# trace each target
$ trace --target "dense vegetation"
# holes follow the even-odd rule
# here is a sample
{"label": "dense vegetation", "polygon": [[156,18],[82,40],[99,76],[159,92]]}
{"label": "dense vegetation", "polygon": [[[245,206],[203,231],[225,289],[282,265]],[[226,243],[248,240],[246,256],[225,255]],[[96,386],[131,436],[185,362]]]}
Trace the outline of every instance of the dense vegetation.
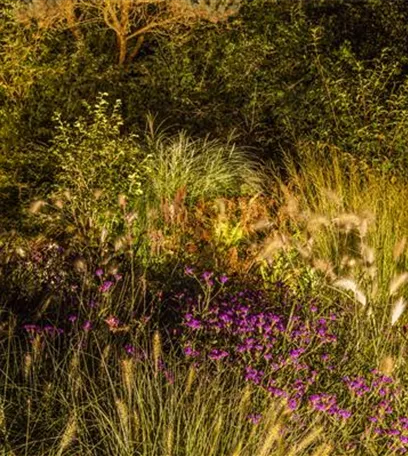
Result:
{"label": "dense vegetation", "polygon": [[138,455],[149,456],[394,455],[408,452],[408,403],[406,287],[408,280],[407,150],[408,116],[408,6],[407,1],[355,0],[2,0],[0,12],[0,455]]}

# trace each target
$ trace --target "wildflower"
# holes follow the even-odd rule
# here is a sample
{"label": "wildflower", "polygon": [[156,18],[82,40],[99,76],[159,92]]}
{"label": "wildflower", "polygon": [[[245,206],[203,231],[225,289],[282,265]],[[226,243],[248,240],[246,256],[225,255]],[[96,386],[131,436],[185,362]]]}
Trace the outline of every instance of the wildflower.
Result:
{"label": "wildflower", "polygon": [[188,346],[184,348],[184,354],[187,356],[189,356],[194,357],[199,356],[200,353],[192,348],[193,347]]}
{"label": "wildflower", "polygon": [[129,344],[126,344],[124,347],[125,350],[127,354],[131,355],[135,355],[136,351],[136,349],[133,345]]}
{"label": "wildflower", "polygon": [[88,320],[86,320],[83,325],[82,327],[84,330],[85,331],[90,331],[92,328],[92,322]]}
{"label": "wildflower", "polygon": [[337,411],[337,415],[344,419],[347,419],[351,417],[352,413],[351,411],[344,409],[340,409]]}
{"label": "wildflower", "polygon": [[208,271],[206,271],[201,275],[203,276],[201,276],[203,280],[208,281],[212,277],[213,273]]}
{"label": "wildflower", "polygon": [[187,326],[193,329],[200,329],[202,326],[200,321],[192,317],[192,314],[186,314],[185,319],[186,317],[186,326]]}
{"label": "wildflower", "polygon": [[99,288],[99,291],[103,293],[108,292],[109,290],[114,284],[113,282],[108,280],[109,281],[105,281]]}
{"label": "wildflower", "polygon": [[26,331],[29,332],[34,332],[34,333],[39,331],[40,329],[37,325],[33,324],[27,324],[23,326]]}
{"label": "wildflower", "polygon": [[92,308],[96,308],[98,304],[93,300],[91,299],[89,303],[89,307]]}
{"label": "wildflower", "polygon": [[225,284],[229,279],[226,275],[222,275],[219,279],[219,280],[221,284]]}
{"label": "wildflower", "polygon": [[117,281],[121,280],[123,276],[121,275],[123,274],[114,274],[114,277],[116,281]]}
{"label": "wildflower", "polygon": [[208,356],[210,359],[215,360],[219,360],[229,356],[229,353],[225,351],[216,349],[213,349]]}
{"label": "wildflower", "polygon": [[71,323],[73,323],[79,318],[75,315],[70,315],[69,314],[68,319]]}
{"label": "wildflower", "polygon": [[194,271],[193,268],[186,266],[184,271],[186,275],[193,275]]}
{"label": "wildflower", "polygon": [[248,420],[254,424],[255,425],[259,424],[262,418],[262,415],[260,414],[251,414],[249,415],[248,416]]}
{"label": "wildflower", "polygon": [[105,322],[109,325],[109,329],[114,329],[119,327],[120,322],[118,318],[112,315],[105,319]]}
{"label": "wildflower", "polygon": [[289,399],[288,404],[288,408],[293,411],[297,409],[299,404],[298,405],[298,401],[296,399],[292,398],[293,399]]}
{"label": "wildflower", "polygon": [[98,268],[95,272],[95,275],[98,277],[102,277],[104,273],[103,269],[102,268]]}

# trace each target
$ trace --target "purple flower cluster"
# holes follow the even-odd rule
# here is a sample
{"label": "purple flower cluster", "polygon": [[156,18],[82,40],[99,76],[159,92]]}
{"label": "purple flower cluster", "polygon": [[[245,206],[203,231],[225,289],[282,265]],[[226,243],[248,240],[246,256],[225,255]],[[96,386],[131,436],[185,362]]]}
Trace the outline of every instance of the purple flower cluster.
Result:
{"label": "purple flower cluster", "polygon": [[32,337],[36,334],[43,334],[52,336],[56,336],[64,333],[64,330],[62,328],[58,328],[52,325],[46,325],[42,327],[40,325],[32,324],[27,324],[23,325],[23,327],[28,334]]}
{"label": "purple flower cluster", "polygon": [[[174,333],[182,342],[185,356],[201,364],[207,360],[220,361],[231,368],[241,370],[244,380],[257,385],[276,398],[285,398],[289,408],[306,416],[317,414],[326,419],[328,424],[342,426],[365,417],[368,428],[376,426],[378,436],[399,437],[399,445],[408,440],[408,432],[402,433],[400,427],[393,427],[388,418],[394,417],[394,402],[399,393],[392,378],[374,370],[352,371],[357,368],[349,362],[349,355],[344,355],[340,336],[347,333],[347,311],[339,311],[314,299],[307,305],[282,284],[276,284],[276,288],[268,291],[247,289],[229,292],[222,288],[213,291],[213,296],[206,307],[201,306],[202,297],[192,295],[186,290],[178,296],[178,308],[182,318],[181,328]],[[206,272],[201,277],[207,284],[213,274]],[[259,421],[255,414],[247,419],[255,423]],[[362,440],[358,442],[349,442],[351,446],[361,444]],[[362,400],[364,404],[364,414],[360,409]],[[380,420],[384,427],[378,425]]]}

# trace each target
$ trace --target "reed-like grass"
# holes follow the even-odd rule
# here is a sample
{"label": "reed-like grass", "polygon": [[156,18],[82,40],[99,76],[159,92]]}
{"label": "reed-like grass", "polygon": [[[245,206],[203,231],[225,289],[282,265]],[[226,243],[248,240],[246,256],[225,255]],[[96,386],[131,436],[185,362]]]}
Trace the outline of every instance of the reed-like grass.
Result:
{"label": "reed-like grass", "polygon": [[[34,360],[32,346],[24,348],[15,338],[9,344],[9,354],[2,353],[2,379],[0,383],[1,413],[1,433],[4,454],[51,455],[83,454],[88,455],[141,455],[145,456],[182,455],[188,456],[213,455],[262,455],[307,454],[300,452],[313,447],[321,440],[321,429],[310,429],[297,434],[289,433],[286,427],[288,412],[285,403],[269,397],[260,390],[244,385],[237,374],[220,366],[217,373],[210,375],[205,366],[187,368],[173,353],[165,355],[158,347],[157,331],[150,344],[146,337],[139,334],[140,342],[135,348],[146,355],[139,359],[115,352],[108,356],[96,335],[90,335],[86,348],[76,348],[71,344],[59,353],[52,341],[44,341],[42,354]],[[25,357],[17,360],[24,351],[33,358],[28,369]],[[253,422],[250,415],[255,412],[261,417]]]}

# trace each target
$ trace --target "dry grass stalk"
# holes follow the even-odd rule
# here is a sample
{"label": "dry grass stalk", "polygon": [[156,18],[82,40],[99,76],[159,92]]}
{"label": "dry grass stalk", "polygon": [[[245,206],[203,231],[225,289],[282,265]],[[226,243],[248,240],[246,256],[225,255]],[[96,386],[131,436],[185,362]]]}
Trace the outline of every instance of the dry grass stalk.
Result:
{"label": "dry grass stalk", "polygon": [[106,372],[108,364],[108,358],[110,354],[111,348],[110,344],[109,344],[107,345],[106,345],[102,352],[101,357],[99,368],[101,373],[102,374]]}
{"label": "dry grass stalk", "polygon": [[269,430],[266,435],[265,438],[264,442],[258,454],[258,456],[269,456],[271,453],[275,445],[279,443],[282,427],[280,423],[275,423],[270,426]]}
{"label": "dry grass stalk", "polygon": [[394,361],[393,357],[388,355],[383,358],[380,362],[379,366],[379,370],[385,375],[389,376],[393,373],[395,365],[395,361]]}
{"label": "dry grass stalk", "polygon": [[40,334],[36,334],[32,344],[32,349],[34,362],[35,362],[40,358],[42,351],[43,345],[42,341],[41,336]]}
{"label": "dry grass stalk", "polygon": [[243,440],[240,440],[234,449],[231,455],[232,456],[241,456],[242,452],[243,442]]}
{"label": "dry grass stalk", "polygon": [[218,439],[219,437],[220,436],[224,421],[223,416],[220,414],[219,414],[216,422],[214,427],[213,440],[215,443]]}
{"label": "dry grass stalk", "polygon": [[31,371],[32,363],[32,358],[31,354],[27,353],[24,358],[24,364],[23,368],[25,380],[27,381]]}
{"label": "dry grass stalk", "polygon": [[294,446],[287,454],[287,456],[296,456],[302,454],[304,450],[308,447],[318,438],[322,431],[322,429],[320,428],[316,428],[305,437],[299,444]]}
{"label": "dry grass stalk", "polygon": [[194,365],[190,366],[186,383],[186,388],[185,390],[187,396],[190,392],[193,384],[196,377],[196,371]]}
{"label": "dry grass stalk", "polygon": [[115,402],[116,408],[119,418],[122,429],[125,435],[126,436],[130,436],[130,427],[129,412],[128,408],[123,400],[119,399],[118,398]]}
{"label": "dry grass stalk", "polygon": [[243,391],[239,406],[239,414],[242,418],[243,417],[247,410],[251,400],[251,389],[249,385],[246,385]]}
{"label": "dry grass stalk", "polygon": [[0,400],[0,435],[5,435],[6,433],[6,422],[5,409],[3,400]]}
{"label": "dry grass stalk", "polygon": [[324,443],[323,443],[313,452],[311,456],[329,456],[331,453],[332,455],[333,448],[331,445]]}
{"label": "dry grass stalk", "polygon": [[154,363],[155,375],[157,375],[159,371],[159,365],[162,351],[161,346],[161,339],[159,331],[155,331],[153,338],[153,359]]}
{"label": "dry grass stalk", "polygon": [[407,242],[407,238],[405,236],[395,244],[393,251],[393,257],[396,262],[401,256],[402,256],[405,251],[406,246]]}
{"label": "dry grass stalk", "polygon": [[122,380],[126,390],[129,400],[132,396],[132,394],[134,382],[134,364],[133,359],[123,359],[121,362]]}
{"label": "dry grass stalk", "polygon": [[165,435],[165,456],[171,456],[175,453],[173,453],[174,445],[174,432],[173,428],[170,424]]}
{"label": "dry grass stalk", "polygon": [[77,430],[77,420],[75,415],[71,414],[63,434],[61,438],[58,454],[62,454],[73,442],[76,436]]}

